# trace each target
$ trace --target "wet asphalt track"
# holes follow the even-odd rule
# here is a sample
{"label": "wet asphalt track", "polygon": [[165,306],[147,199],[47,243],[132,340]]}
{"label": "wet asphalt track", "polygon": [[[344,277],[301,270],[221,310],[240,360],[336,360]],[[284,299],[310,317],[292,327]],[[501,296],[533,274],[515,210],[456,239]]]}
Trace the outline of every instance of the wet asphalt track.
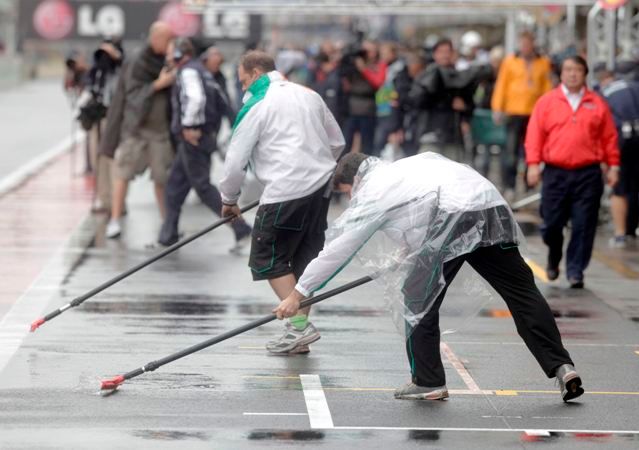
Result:
{"label": "wet asphalt track", "polygon": [[[99,381],[127,371],[269,313],[275,301],[266,283],[252,283],[245,257],[228,256],[232,236],[229,229],[217,231],[46,324],[36,334],[24,334],[30,322],[152,254],[144,245],[152,241],[159,225],[145,184],[136,184],[132,194],[125,238],[118,243],[92,239],[93,224],[88,221],[1,324],[0,384],[0,449],[76,448],[251,448],[267,446],[291,448],[302,446],[333,448],[536,448],[639,448],[639,337],[637,323],[610,298],[636,299],[637,280],[627,280],[595,260],[588,279],[592,290],[568,291],[564,282],[540,285],[554,310],[566,344],[584,380],[587,394],[573,404],[563,405],[553,381],[546,378],[524,346],[500,299],[474,288],[471,270],[463,269],[442,308],[442,329],[447,330],[443,352],[451,398],[444,402],[394,401],[392,391],[409,379],[403,344],[381,302],[377,285],[371,284],[322,303],[313,314],[313,321],[323,334],[308,356],[270,357],[263,349],[264,342],[278,334],[282,324],[272,323],[125,383],[118,393],[105,399],[98,395]],[[190,233],[214,220],[200,205],[190,204],[185,211],[184,229]],[[332,281],[331,288],[363,275],[353,266]],[[531,238],[529,255],[540,264],[544,254],[536,238]],[[77,252],[92,240],[85,253]]]}

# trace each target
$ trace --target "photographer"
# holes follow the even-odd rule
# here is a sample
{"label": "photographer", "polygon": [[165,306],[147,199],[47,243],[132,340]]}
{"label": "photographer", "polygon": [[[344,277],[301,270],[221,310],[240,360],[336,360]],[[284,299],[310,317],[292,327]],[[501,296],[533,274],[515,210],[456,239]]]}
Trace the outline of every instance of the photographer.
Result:
{"label": "photographer", "polygon": [[74,97],[79,96],[86,84],[86,78],[89,68],[83,55],[76,50],[72,50],[67,56],[65,60],[65,71],[63,83],[64,89],[66,93]]}
{"label": "photographer", "polygon": [[131,61],[125,64],[109,109],[104,137],[100,144],[100,153],[113,159],[113,191],[111,209],[111,217],[106,232],[107,238],[118,238],[121,233],[120,220],[122,216],[129,183],[135,176],[150,168],[159,210],[164,218],[164,188],[173,156],[173,151],[168,130],[169,126],[169,93],[175,79],[175,73],[165,66],[165,57],[169,43],[173,38],[173,33],[169,26],[162,22],[155,22],[150,29],[148,43]]}
{"label": "photographer", "polygon": [[[123,52],[120,42],[110,39],[105,39],[94,53],[93,64],[86,75],[84,90],[83,94],[79,101],[80,109],[78,118],[83,128],[88,131],[98,124],[106,117],[107,110],[113,96],[115,89],[115,85],[123,57]],[[70,61],[77,69],[77,61],[74,65],[72,60],[67,62],[67,65]]]}
{"label": "photographer", "polygon": [[384,84],[387,67],[385,63],[378,60],[378,47],[373,41],[363,41],[360,48],[351,49],[344,55],[342,71],[344,75],[343,84],[344,90],[348,97],[348,116],[345,127],[346,152],[351,151],[354,135],[359,132],[361,140],[360,152],[371,155],[374,150],[374,143],[377,109],[375,96],[378,89]]}
{"label": "photographer", "polygon": [[79,109],[77,118],[83,129],[87,131],[86,146],[86,172],[94,174],[96,185],[96,195],[92,209],[93,213],[106,211],[110,203],[110,175],[111,171],[110,162],[99,156],[98,149],[101,140],[104,123],[114,92],[124,54],[120,41],[111,39],[104,39],[93,55],[93,65],[87,70],[81,58],[77,55],[71,55],[67,60],[67,66],[75,79],[73,83],[78,87],[74,89],[83,91],[78,100]]}

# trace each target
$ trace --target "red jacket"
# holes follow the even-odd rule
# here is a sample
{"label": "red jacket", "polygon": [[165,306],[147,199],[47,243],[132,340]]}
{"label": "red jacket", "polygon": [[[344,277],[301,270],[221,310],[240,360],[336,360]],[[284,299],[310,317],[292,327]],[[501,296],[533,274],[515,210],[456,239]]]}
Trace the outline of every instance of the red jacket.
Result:
{"label": "red jacket", "polygon": [[525,144],[527,165],[538,164],[542,162],[567,169],[574,169],[603,162],[610,166],[618,166],[620,161],[617,139],[617,133],[611,112],[603,99],[587,88],[576,112],[573,111],[560,86],[540,97],[534,108],[527,130]]}

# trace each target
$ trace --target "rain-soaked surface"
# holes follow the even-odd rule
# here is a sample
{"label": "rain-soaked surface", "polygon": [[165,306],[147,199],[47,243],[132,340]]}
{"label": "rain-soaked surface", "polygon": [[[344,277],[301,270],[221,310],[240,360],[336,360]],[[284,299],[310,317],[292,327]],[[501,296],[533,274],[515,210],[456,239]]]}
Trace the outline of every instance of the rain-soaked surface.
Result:
{"label": "rain-soaked surface", "polygon": [[[564,281],[553,284],[538,281],[554,312],[566,344],[582,376],[587,393],[575,403],[564,404],[553,381],[546,378],[521,341],[503,301],[477,285],[470,269],[463,269],[441,309],[446,375],[451,398],[444,402],[417,402],[393,400],[393,389],[409,380],[404,346],[382,304],[379,287],[372,283],[323,302],[311,316],[323,336],[308,355],[280,357],[266,355],[263,344],[281,332],[281,323],[271,323],[129,381],[106,399],[98,395],[100,381],[123,373],[270,313],[276,301],[265,283],[252,283],[245,256],[229,256],[232,235],[229,229],[218,230],[47,323],[34,334],[25,334],[30,322],[153,254],[145,245],[153,241],[159,225],[146,182],[133,185],[123,240],[114,242],[96,238],[84,253],[61,253],[21,301],[21,311],[8,313],[2,326],[3,339],[13,339],[0,355],[0,448],[216,448],[295,447],[354,448],[570,448],[639,448],[639,335],[631,302],[638,283],[594,259],[584,291],[570,291]],[[187,205],[183,224],[187,234],[207,225],[215,219],[197,202]],[[528,255],[540,265],[545,254],[537,238],[530,238]],[[353,266],[332,281],[332,288],[363,275]],[[84,230],[103,227],[102,223],[86,222]]]}

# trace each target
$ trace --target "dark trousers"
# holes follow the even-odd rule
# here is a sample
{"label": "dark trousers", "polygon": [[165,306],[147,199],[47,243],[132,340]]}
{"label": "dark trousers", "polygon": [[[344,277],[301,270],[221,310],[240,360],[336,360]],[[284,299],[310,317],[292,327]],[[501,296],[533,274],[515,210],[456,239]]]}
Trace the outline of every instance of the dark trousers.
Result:
{"label": "dark trousers", "polygon": [[374,143],[374,156],[379,156],[381,152],[385,147],[388,142],[389,137],[396,129],[397,120],[393,115],[385,117],[378,117],[376,120],[376,125]]}
{"label": "dark trousers", "polygon": [[567,249],[567,278],[582,281],[584,272],[590,261],[595,237],[601,197],[603,193],[603,181],[601,167],[597,164],[581,168],[570,170],[548,165],[544,169],[542,177],[542,189],[541,214],[543,221],[541,232],[544,243],[549,247],[548,266],[557,269],[562,258],[564,229],[570,219],[572,230],[570,240]]}
{"label": "dark trousers", "polygon": [[514,319],[519,334],[548,377],[554,377],[556,369],[563,364],[572,364],[570,356],[562,344],[561,337],[552,313],[546,301],[535,285],[532,272],[521,256],[517,247],[496,245],[488,247],[483,247],[445,263],[443,267],[443,274],[446,284],[445,288],[437,298],[429,311],[421,320],[407,340],[406,347],[414,383],[421,386],[436,387],[445,385],[446,379],[440,353],[439,309],[447,290],[464,262],[468,262],[497,292],[505,301]]}
{"label": "dark trousers", "polygon": [[[180,138],[177,147],[177,154],[171,168],[165,191],[165,198],[167,214],[161,229],[158,241],[164,245],[171,245],[179,240],[178,228],[181,210],[189,191],[193,188],[203,203],[214,213],[219,216],[221,215],[222,205],[221,195],[216,187],[210,183],[211,156],[215,146],[214,138],[203,134],[198,146],[194,146]],[[231,224],[237,240],[249,234],[251,229],[244,221],[235,221]]]}
{"label": "dark trousers", "polygon": [[628,204],[628,208],[626,220],[626,236],[636,236],[636,230],[639,225],[639,136],[635,136],[631,138],[624,140],[621,146],[621,170],[619,176],[619,182],[613,189],[614,194],[619,196],[626,197]]}
{"label": "dark trousers", "polygon": [[518,164],[523,153],[522,149],[527,127],[528,126],[529,116],[508,116],[505,123],[506,131],[506,147],[502,149],[500,161],[501,165],[502,183],[504,188],[515,189],[516,185]]}
{"label": "dark trousers", "polygon": [[361,139],[361,152],[372,156],[374,149],[374,142],[376,122],[376,117],[360,116],[350,116],[346,121],[344,134],[345,140],[345,147],[344,152],[347,153],[351,151],[352,146],[355,134],[359,132]]}

